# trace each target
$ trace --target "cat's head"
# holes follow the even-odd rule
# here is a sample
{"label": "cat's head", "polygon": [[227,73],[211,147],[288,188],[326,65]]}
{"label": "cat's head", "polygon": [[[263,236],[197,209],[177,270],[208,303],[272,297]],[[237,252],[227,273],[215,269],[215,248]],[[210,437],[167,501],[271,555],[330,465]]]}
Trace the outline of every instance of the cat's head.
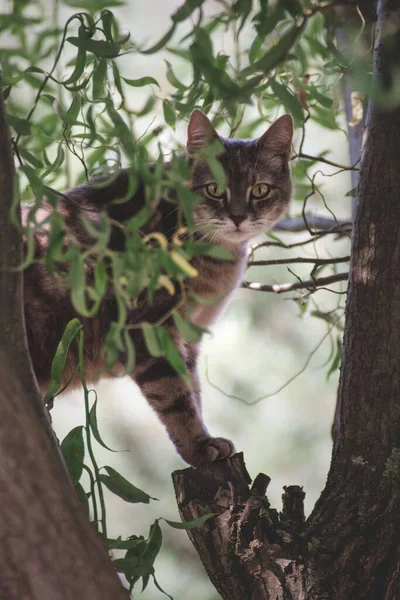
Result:
{"label": "cat's head", "polygon": [[[291,183],[289,163],[293,131],[293,121],[290,115],[284,115],[277,119],[260,138],[249,140],[224,138],[217,133],[207,116],[199,110],[194,110],[191,116],[188,127],[187,151],[192,165],[191,188],[204,198],[194,209],[193,216],[196,231],[212,242],[229,246],[242,243],[271,228],[283,215],[287,210],[291,194]],[[218,159],[224,168],[227,178],[226,191],[221,191],[206,161],[201,155],[201,150],[214,140],[219,140],[222,144],[223,150]]]}

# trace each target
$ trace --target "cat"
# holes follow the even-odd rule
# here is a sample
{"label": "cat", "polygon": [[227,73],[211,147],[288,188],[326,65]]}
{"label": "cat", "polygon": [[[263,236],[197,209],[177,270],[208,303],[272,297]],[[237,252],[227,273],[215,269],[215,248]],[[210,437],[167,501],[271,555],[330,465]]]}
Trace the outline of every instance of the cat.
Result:
{"label": "cat", "polygon": [[[215,321],[234,290],[239,287],[246,268],[249,240],[271,228],[287,211],[291,193],[291,178],[289,164],[294,124],[290,115],[283,115],[274,122],[260,138],[253,140],[226,138],[219,135],[206,115],[196,108],[190,116],[187,135],[187,158],[191,167],[190,188],[203,197],[193,210],[194,227],[213,243],[229,250],[234,260],[215,258],[207,255],[194,257],[192,263],[199,275],[190,280],[191,289],[202,299],[219,299],[212,304],[198,303],[191,314],[191,321],[203,328],[209,328]],[[197,466],[230,456],[235,451],[231,440],[211,436],[202,420],[199,382],[196,367],[200,344],[185,341],[174,326],[172,319],[168,319],[165,325],[191,376],[192,386],[179,376],[164,357],[154,357],[149,354],[140,328],[130,330],[136,353],[136,365],[131,376],[163,423],[179,454],[190,465]],[[52,359],[67,323],[76,316],[68,289],[60,286],[44,265],[34,262],[24,271],[25,318],[28,342],[34,370],[41,390],[45,390],[49,382]],[[104,186],[88,183],[60,195],[57,210],[64,215],[69,233],[77,243],[82,243],[85,233],[80,216],[92,217],[105,209],[112,219],[123,223],[145,205],[143,183],[139,185],[132,197],[123,203],[111,203],[128,192],[129,171],[122,169],[115,180]],[[111,322],[116,321],[117,311],[114,297],[107,294],[94,318],[80,318],[85,332],[85,371],[88,380],[98,379],[102,369],[102,347]],[[176,305],[176,297],[161,289],[151,305],[140,297],[137,306],[128,316],[128,323],[155,322]],[[160,231],[170,238],[177,226],[174,205],[161,199],[148,223],[142,228],[143,232]],[[221,141],[223,150],[218,158],[227,175],[226,191],[221,190],[199,151],[215,139]],[[114,226],[110,241],[113,249],[123,249],[122,233]],[[77,360],[75,345],[72,343],[66,375],[73,373]],[[46,252],[45,237],[37,234],[37,258]],[[39,210],[45,214],[53,209],[45,200]],[[201,228],[205,222],[208,228],[207,233]]]}

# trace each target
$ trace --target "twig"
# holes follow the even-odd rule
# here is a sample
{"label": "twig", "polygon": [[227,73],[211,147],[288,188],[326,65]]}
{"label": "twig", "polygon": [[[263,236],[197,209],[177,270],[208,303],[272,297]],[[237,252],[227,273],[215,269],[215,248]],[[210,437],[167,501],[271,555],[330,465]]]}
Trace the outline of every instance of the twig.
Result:
{"label": "twig", "polygon": [[356,165],[359,163],[359,159],[355,164],[351,166],[341,164],[330,160],[323,157],[313,156],[303,152],[299,152],[299,153],[292,156],[291,160],[298,158],[302,158],[302,159],[325,163],[325,164],[336,167],[343,170],[350,170],[359,171],[359,169]]}
{"label": "twig", "polygon": [[[320,217],[308,215],[305,217],[308,227],[335,233],[336,233],[339,227],[351,227],[351,222],[347,220],[343,220],[339,219],[335,220],[327,217]],[[274,228],[276,230],[296,232],[306,230],[307,228],[303,218],[287,218],[279,221]],[[321,232],[316,232],[313,236],[317,235]]]}
{"label": "twig", "polygon": [[350,261],[350,256],[342,256],[344,257],[330,258],[328,259],[312,258],[294,257],[286,259],[261,260],[257,261],[250,261],[247,266],[249,267],[258,266],[267,266],[284,264],[305,263],[311,263],[318,267],[323,265],[327,265],[341,263]]}
{"label": "twig", "polygon": [[277,284],[264,284],[255,282],[243,281],[241,285],[242,288],[257,291],[277,293],[278,294],[301,289],[315,290],[321,287],[334,283],[342,281],[347,281],[348,277],[348,272],[344,273],[340,273],[312,280],[301,281],[289,283]]}
{"label": "twig", "polygon": [[270,241],[262,242],[251,248],[251,254],[253,255],[255,251],[263,247],[277,247],[286,249],[290,249],[295,247],[302,246],[306,245],[310,243],[315,243],[318,238],[323,237],[330,234],[342,234],[351,232],[351,224],[341,227],[336,227],[326,231],[317,232],[314,236],[302,241],[290,244],[286,244],[282,242]]}

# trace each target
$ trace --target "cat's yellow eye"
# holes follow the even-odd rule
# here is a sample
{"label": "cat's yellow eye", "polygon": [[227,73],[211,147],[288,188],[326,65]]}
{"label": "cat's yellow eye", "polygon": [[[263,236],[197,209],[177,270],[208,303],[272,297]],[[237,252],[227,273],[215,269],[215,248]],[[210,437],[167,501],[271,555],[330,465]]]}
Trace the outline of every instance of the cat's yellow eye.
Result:
{"label": "cat's yellow eye", "polygon": [[207,194],[213,198],[219,199],[223,197],[224,195],[224,191],[220,188],[218,187],[217,183],[214,182],[209,184],[205,187]]}
{"label": "cat's yellow eye", "polygon": [[255,185],[254,185],[252,189],[251,190],[251,196],[255,199],[262,199],[267,197],[270,191],[270,187],[267,184],[263,183],[259,183]]}

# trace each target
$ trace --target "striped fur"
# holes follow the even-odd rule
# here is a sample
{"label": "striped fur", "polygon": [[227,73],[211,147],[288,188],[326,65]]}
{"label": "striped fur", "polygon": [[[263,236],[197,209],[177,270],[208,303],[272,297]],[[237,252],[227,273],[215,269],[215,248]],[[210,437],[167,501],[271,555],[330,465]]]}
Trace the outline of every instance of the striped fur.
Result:
{"label": "striped fur", "polygon": [[[195,207],[193,216],[198,236],[230,250],[235,260],[221,260],[206,256],[195,257],[192,262],[199,275],[191,281],[191,289],[202,299],[218,299],[212,304],[197,303],[191,314],[192,321],[205,328],[210,327],[223,309],[232,293],[240,284],[247,263],[247,244],[249,239],[270,228],[287,209],[291,191],[290,174],[288,164],[292,134],[292,122],[289,116],[281,117],[259,140],[239,140],[220,138],[224,152],[218,157],[227,174],[227,192],[219,201],[209,197],[205,187],[214,180],[205,162],[194,155],[197,150],[218,135],[207,118],[201,111],[193,111],[188,130],[188,157],[192,170],[191,187],[203,196],[203,201]],[[210,436],[202,419],[199,382],[197,372],[198,344],[190,344],[181,337],[169,318],[166,326],[191,375],[191,385],[178,377],[165,358],[153,358],[148,352],[140,329],[130,329],[136,351],[136,365],[132,376],[165,426],[182,459],[195,466],[228,456],[235,450],[231,441]],[[67,290],[39,264],[35,263],[25,271],[25,313],[28,341],[34,369],[40,386],[44,391],[49,381],[51,361],[66,324],[76,315]],[[88,241],[80,219],[81,214],[95,222],[101,211],[106,210],[112,219],[122,223],[144,207],[144,192],[142,183],[128,202],[113,205],[112,200],[127,194],[128,172],[124,169],[111,184],[102,187],[88,184],[62,194],[57,208],[65,217],[68,228],[67,243],[83,243]],[[110,323],[117,318],[116,301],[110,293],[105,298],[97,315],[90,319],[82,318],[85,335],[85,361],[88,380],[98,380],[104,371],[102,348]],[[129,314],[128,323],[136,324],[144,320],[154,323],[176,304],[178,295],[170,296],[166,290],[159,290],[151,306],[147,304],[144,296],[138,299],[137,307]],[[177,227],[175,206],[163,198],[143,229],[144,233],[160,231],[170,239]],[[261,201],[252,200],[250,189],[261,181],[269,185],[269,197]],[[119,228],[114,226],[109,245],[116,251],[124,249],[124,240]],[[45,236],[37,235],[37,257],[43,256],[46,250]],[[74,370],[77,358],[74,346],[67,367],[67,378]],[[45,213],[53,209],[44,201],[41,211]],[[209,226],[205,232],[204,223]]]}

